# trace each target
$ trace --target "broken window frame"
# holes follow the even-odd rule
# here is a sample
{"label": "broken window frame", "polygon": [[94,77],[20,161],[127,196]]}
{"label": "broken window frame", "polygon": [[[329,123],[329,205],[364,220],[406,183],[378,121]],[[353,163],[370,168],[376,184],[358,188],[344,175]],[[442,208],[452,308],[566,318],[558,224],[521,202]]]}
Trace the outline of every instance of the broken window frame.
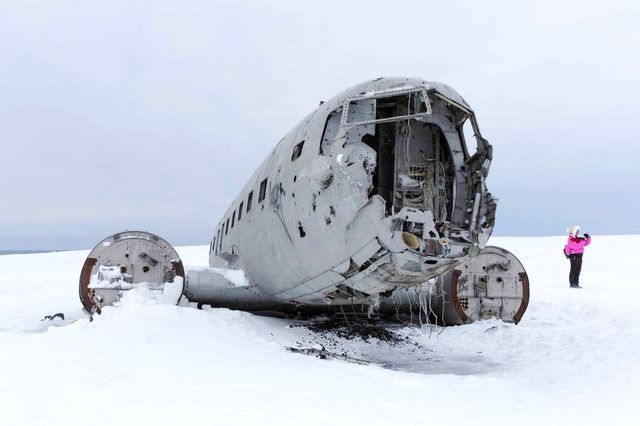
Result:
{"label": "broken window frame", "polygon": [[473,131],[473,135],[476,140],[476,147],[477,151],[481,151],[483,148],[487,149],[489,144],[482,136],[473,110],[472,110],[456,101],[445,96],[435,91],[434,95],[444,102],[447,105],[455,107],[464,113],[464,117],[455,125],[458,131],[458,135],[462,142],[463,149],[465,154],[465,158],[469,158],[470,154],[468,150],[468,142],[464,136],[463,127],[464,123],[469,119]]}
{"label": "broken window frame", "polygon": [[[432,114],[431,103],[426,88],[417,88],[414,87],[400,90],[391,90],[376,92],[370,94],[348,98],[343,103],[343,111],[341,125],[345,127],[349,127],[368,124],[394,122],[409,119],[418,119]],[[378,100],[405,95],[409,95],[413,93],[420,94],[426,107],[426,111],[421,113],[390,117],[386,118],[349,122],[349,106],[351,102],[365,100],[369,100],[373,99]]]}
{"label": "broken window frame", "polygon": [[291,161],[294,161],[300,157],[302,153],[305,141],[306,140],[302,140],[302,141],[295,145],[292,154]]}
{"label": "broken window frame", "polygon": [[266,197],[267,184],[268,178],[265,178],[260,184],[258,201],[259,203],[263,201]]}
{"label": "broken window frame", "polygon": [[[325,155],[324,151],[323,146],[327,137],[327,133],[329,126],[332,122],[336,115],[340,114],[339,120],[342,121],[342,116],[343,106],[340,106],[328,114],[325,123],[320,141],[319,149],[318,151],[320,155]],[[329,143],[333,142],[335,135],[334,136]],[[336,133],[339,131],[340,124]]]}

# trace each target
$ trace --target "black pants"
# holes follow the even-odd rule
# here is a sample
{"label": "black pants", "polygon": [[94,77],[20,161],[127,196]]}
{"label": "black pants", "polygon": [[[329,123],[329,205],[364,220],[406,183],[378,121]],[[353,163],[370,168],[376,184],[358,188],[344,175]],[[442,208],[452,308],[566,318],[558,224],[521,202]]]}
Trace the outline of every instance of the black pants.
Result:
{"label": "black pants", "polygon": [[575,286],[579,285],[579,278],[581,270],[582,264],[582,260],[583,254],[580,253],[576,254],[570,254],[570,261],[571,267],[569,277],[569,281],[571,286]]}

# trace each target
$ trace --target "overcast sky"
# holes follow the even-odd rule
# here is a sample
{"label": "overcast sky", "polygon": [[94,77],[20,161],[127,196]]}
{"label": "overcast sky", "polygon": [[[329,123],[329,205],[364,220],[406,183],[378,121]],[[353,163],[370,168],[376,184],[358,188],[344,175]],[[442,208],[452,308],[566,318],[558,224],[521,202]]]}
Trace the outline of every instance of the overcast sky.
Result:
{"label": "overcast sky", "polygon": [[640,138],[640,2],[491,1],[263,1],[109,1],[1,0],[0,7],[0,250],[90,248],[107,235],[125,229],[144,229],[157,233],[176,245],[208,243],[215,224],[252,173],[280,138],[321,101],[352,85],[381,76],[415,76],[448,83],[464,97],[476,111],[482,133],[494,145],[494,161],[487,185],[499,199],[495,235],[561,235],[567,226],[578,224],[593,234],[640,233],[637,217],[640,206]]}

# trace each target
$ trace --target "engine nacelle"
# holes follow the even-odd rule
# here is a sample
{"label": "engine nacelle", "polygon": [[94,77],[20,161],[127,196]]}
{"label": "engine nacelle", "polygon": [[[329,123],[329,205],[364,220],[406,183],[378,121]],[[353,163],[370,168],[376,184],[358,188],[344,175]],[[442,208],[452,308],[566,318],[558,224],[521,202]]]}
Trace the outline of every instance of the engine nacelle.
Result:
{"label": "engine nacelle", "polygon": [[482,319],[497,318],[507,322],[518,323],[526,310],[529,302],[529,279],[522,263],[510,252],[502,248],[493,246],[485,246],[479,254],[460,266],[438,278],[436,285],[430,293],[430,302],[431,308],[435,315],[442,318],[445,324],[462,324],[469,323]]}
{"label": "engine nacelle", "polygon": [[151,233],[140,231],[125,231],[105,238],[92,250],[85,261],[80,277],[79,293],[84,309],[90,313],[99,312],[103,306],[112,304],[119,299],[122,291],[142,286],[161,291],[169,298],[175,298],[176,305],[182,295],[185,278],[184,268],[181,259],[173,247],[165,240]]}

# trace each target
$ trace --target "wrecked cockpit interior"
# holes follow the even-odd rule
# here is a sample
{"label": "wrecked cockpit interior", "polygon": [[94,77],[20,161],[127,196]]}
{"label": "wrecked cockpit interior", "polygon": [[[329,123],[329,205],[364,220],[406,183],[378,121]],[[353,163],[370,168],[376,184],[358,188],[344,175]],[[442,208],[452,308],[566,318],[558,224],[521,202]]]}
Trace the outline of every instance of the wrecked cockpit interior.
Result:
{"label": "wrecked cockpit interior", "polygon": [[[496,202],[486,190],[485,181],[491,160],[491,147],[480,135],[472,110],[462,100],[445,96],[446,87],[413,86],[399,85],[385,90],[362,91],[335,102],[334,107],[325,114],[317,155],[310,159],[294,176],[291,197],[298,218],[292,224],[302,238],[318,247],[330,246],[326,239],[343,232],[346,244],[333,249],[349,265],[347,269],[362,272],[355,279],[348,275],[342,275],[343,283],[328,272],[324,274],[332,284],[321,292],[321,297],[336,299],[337,294],[362,297],[390,290],[399,285],[417,285],[452,268],[465,256],[477,254],[491,232]],[[374,243],[378,257],[365,263],[354,264],[353,253]],[[471,123],[476,141],[476,154],[469,156],[463,130],[464,123]],[[320,296],[292,291],[287,293],[296,301]],[[340,289],[337,284],[351,288],[349,292]],[[322,228],[333,234],[327,237]],[[302,243],[292,240],[301,249]],[[305,125],[307,137],[310,126]]]}
{"label": "wrecked cockpit interior", "polygon": [[[405,208],[431,212],[437,233],[431,232],[431,237],[457,238],[461,241],[477,242],[485,229],[493,226],[495,201],[486,191],[484,182],[491,160],[491,147],[480,135],[471,110],[433,90],[410,88],[401,88],[380,93],[367,93],[348,99],[328,116],[321,140],[320,155],[334,155],[337,162],[348,169],[358,161],[370,179],[367,197],[378,195],[384,200],[386,216],[394,215]],[[463,130],[465,122],[471,122],[477,142],[477,153],[469,157]],[[425,224],[405,223],[403,232],[420,238]],[[417,243],[408,234],[405,239],[410,240],[414,249]]]}

